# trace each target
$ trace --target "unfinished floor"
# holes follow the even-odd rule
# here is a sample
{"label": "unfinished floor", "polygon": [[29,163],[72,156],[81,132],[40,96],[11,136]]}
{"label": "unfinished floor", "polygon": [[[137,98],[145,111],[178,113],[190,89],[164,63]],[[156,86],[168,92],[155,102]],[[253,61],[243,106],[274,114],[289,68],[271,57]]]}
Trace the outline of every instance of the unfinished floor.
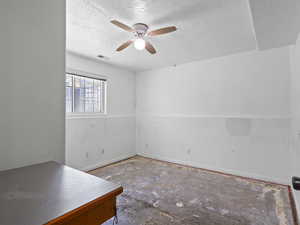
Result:
{"label": "unfinished floor", "polygon": [[[232,176],[215,173],[204,170],[181,166],[140,157],[135,157],[128,160],[95,170],[89,173],[116,183],[121,184],[124,188],[124,193],[118,198],[118,212],[120,225],[251,225],[296,225],[293,218],[288,188],[284,186],[267,184],[263,182],[258,182]],[[112,224],[112,220],[105,224]]]}

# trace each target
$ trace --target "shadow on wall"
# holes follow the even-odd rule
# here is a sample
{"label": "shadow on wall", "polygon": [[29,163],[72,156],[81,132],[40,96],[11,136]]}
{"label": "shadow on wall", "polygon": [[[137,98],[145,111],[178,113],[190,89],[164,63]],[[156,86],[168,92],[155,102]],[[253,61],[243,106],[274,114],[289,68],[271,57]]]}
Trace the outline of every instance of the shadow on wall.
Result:
{"label": "shadow on wall", "polygon": [[[300,106],[299,102],[300,92],[300,33],[296,42],[295,46],[291,52],[291,116],[292,114],[291,123],[291,151],[292,155],[291,157],[292,163],[292,167],[291,176],[295,176],[300,177],[300,162],[299,164],[300,158]],[[300,218],[300,191],[295,191],[296,202],[298,209],[298,215]]]}

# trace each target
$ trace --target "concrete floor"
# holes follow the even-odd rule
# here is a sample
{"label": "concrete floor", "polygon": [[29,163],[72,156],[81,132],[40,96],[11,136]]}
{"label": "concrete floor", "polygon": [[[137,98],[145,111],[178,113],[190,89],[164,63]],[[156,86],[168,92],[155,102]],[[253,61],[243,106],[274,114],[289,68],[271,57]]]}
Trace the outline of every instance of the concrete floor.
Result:
{"label": "concrete floor", "polygon": [[[135,157],[128,160],[89,172],[106,180],[120,184],[124,187],[124,192],[118,199],[118,212],[120,225],[251,225],[294,225],[288,190],[287,187],[268,184],[206,171],[167,163],[139,157]],[[112,221],[108,221],[105,225],[112,224]]]}

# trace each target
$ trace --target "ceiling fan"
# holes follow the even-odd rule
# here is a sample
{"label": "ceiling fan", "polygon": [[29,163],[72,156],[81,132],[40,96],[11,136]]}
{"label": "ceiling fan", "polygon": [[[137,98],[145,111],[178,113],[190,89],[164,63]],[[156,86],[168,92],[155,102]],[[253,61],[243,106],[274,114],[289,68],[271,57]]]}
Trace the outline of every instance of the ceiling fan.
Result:
{"label": "ceiling fan", "polygon": [[156,53],[156,50],[150,42],[143,39],[147,36],[155,36],[164,34],[176,31],[178,29],[174,26],[173,26],[162,28],[148,32],[149,26],[143,23],[137,23],[135,24],[131,27],[120,22],[116,20],[112,20],[111,23],[126,31],[131,32],[134,34],[135,38],[124,43],[117,48],[116,51],[121,51],[123,50],[133,43],[134,43],[134,46],[137,50],[141,50],[146,49],[149,53],[154,54]]}

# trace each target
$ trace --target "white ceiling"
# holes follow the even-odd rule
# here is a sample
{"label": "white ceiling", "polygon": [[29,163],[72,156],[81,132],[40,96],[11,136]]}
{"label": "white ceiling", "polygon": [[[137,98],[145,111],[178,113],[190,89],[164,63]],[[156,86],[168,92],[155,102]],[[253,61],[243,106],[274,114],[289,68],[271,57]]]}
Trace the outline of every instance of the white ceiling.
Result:
{"label": "white ceiling", "polygon": [[295,44],[298,34],[300,30],[300,0],[250,0],[250,2],[257,39],[259,49],[266,49],[278,47],[282,46],[287,45]]}
{"label": "white ceiling", "polygon": [[[67,0],[67,50],[93,58],[100,54],[106,57],[105,62],[126,68],[135,71],[139,71],[183,63],[196,60],[200,60],[227,55],[243,51],[253,50],[257,48],[263,49],[282,46],[294,43],[299,30],[300,18],[300,0],[249,0],[203,0],[83,0]],[[156,55],[151,55],[146,51],[138,51],[131,46],[121,52],[114,52],[118,46],[134,36],[130,33],[122,30],[110,23],[110,19],[116,19],[126,24],[131,25],[138,22],[142,22],[148,24],[151,30],[166,26],[174,25],[178,28],[177,32],[149,38],[150,42],[154,45],[158,52]]]}

